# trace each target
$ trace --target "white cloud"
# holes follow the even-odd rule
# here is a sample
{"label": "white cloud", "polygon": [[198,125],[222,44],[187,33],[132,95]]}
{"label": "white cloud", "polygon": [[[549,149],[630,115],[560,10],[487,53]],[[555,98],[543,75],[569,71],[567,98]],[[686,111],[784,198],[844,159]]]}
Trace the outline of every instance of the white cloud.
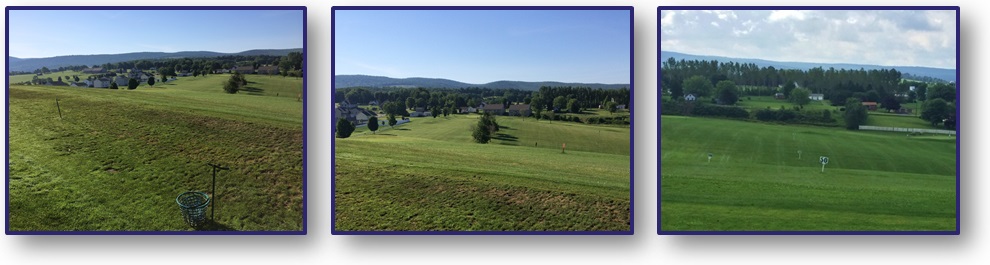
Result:
{"label": "white cloud", "polygon": [[720,11],[690,11],[680,10],[661,13],[660,41],[662,50],[707,55],[787,61],[870,64],[894,66],[921,66],[945,68],[954,68],[956,59],[956,11],[840,10],[737,10],[731,13]]}
{"label": "white cloud", "polygon": [[806,19],[806,13],[809,11],[801,10],[776,10],[772,11],[768,17],[768,20],[772,22],[789,19],[804,20]]}

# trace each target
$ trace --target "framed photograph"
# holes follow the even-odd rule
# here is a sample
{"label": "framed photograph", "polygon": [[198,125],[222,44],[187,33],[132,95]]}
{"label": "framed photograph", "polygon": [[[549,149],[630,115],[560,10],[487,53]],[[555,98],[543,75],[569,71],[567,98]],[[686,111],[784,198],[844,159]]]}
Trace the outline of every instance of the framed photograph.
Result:
{"label": "framed photograph", "polygon": [[333,7],[332,46],[334,161],[333,234],[590,234],[630,235],[633,231],[632,155],[633,109],[633,7]]}
{"label": "framed photograph", "polygon": [[699,234],[902,235],[959,235],[959,218],[959,7],[658,7],[659,48],[660,117],[659,235]]}
{"label": "framed photograph", "polygon": [[306,234],[305,189],[306,7],[15,7],[6,7],[7,123],[6,234]]}

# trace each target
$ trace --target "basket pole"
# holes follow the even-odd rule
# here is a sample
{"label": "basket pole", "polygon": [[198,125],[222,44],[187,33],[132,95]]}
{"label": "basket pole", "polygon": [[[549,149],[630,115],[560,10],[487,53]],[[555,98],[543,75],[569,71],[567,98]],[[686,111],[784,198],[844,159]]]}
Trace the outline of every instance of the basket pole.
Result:
{"label": "basket pole", "polygon": [[216,176],[218,169],[221,170],[229,170],[229,168],[214,164],[210,163],[208,163],[212,168],[212,189],[211,194],[213,197],[214,202],[212,207],[211,208],[211,220],[215,220],[215,208],[217,204],[216,200],[217,196],[215,191],[216,185]]}

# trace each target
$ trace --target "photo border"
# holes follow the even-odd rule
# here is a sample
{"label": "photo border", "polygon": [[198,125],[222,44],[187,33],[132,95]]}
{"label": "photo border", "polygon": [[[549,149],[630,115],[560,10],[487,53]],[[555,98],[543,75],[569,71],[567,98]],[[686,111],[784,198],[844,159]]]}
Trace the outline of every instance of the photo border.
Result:
{"label": "photo border", "polygon": [[[661,76],[662,68],[660,64],[664,61],[660,56],[661,42],[660,38],[662,29],[660,23],[661,11],[666,10],[932,10],[955,11],[956,55],[956,79],[955,83],[956,93],[956,189],[956,225],[955,230],[937,231],[826,231],[812,230],[804,231],[800,230],[788,231],[663,231],[662,226],[662,204],[661,200],[662,188],[662,167],[659,154],[657,161],[658,168],[657,185],[657,235],[664,235],[960,235],[960,138],[960,92],[960,6],[658,6],[657,11],[657,79]],[[662,93],[658,93],[657,107],[657,116],[661,116]],[[657,82],[658,91],[662,91],[661,83]],[[658,126],[662,128],[661,119],[657,118]],[[658,141],[660,141],[661,129],[658,133]],[[658,148],[658,154],[663,152]]]}
{"label": "photo border", "polygon": [[[6,55],[5,62],[9,67],[10,17],[10,10],[158,10],[251,10],[289,10],[302,11],[303,44],[302,48],[303,56],[302,69],[303,73],[303,89],[302,93],[303,111],[303,122],[302,135],[303,139],[302,160],[302,230],[294,231],[97,231],[10,231],[10,202],[9,198],[10,178],[10,172],[9,163],[5,163],[5,204],[5,235],[305,235],[307,231],[307,124],[307,91],[308,74],[306,70],[308,61],[307,38],[307,7],[303,6],[7,6],[5,10],[6,14],[5,51]],[[7,112],[5,119],[7,137],[5,149],[6,158],[9,162],[10,153],[9,148],[10,139],[9,132],[9,96],[10,84],[6,81],[5,100],[5,105]]]}
{"label": "photo border", "polygon": [[[341,10],[359,10],[363,11],[376,10],[510,10],[619,10],[629,11],[629,31],[630,35],[629,46],[629,53],[630,127],[630,165],[629,211],[630,217],[629,230],[617,231],[344,231],[336,229],[336,211],[335,188],[336,170],[335,157],[336,153],[335,136],[331,135],[332,142],[331,181],[331,234],[336,235],[634,235],[634,229],[634,152],[634,108],[632,100],[634,96],[635,53],[634,8],[630,6],[332,6],[331,13]],[[335,64],[335,16],[332,16],[331,25],[331,90],[336,93],[335,77],[336,73]],[[335,123],[331,121],[331,132],[336,132]]]}

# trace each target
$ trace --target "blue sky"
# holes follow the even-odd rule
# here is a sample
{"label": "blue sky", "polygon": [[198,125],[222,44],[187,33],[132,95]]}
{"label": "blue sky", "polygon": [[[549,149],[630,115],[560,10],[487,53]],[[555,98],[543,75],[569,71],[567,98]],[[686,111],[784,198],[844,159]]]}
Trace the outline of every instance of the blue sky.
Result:
{"label": "blue sky", "polygon": [[340,10],[334,13],[335,74],[361,74],[400,78],[413,77],[443,78],[477,84],[503,80],[526,81],[549,81],[628,84],[630,80],[630,11],[616,10]]}
{"label": "blue sky", "polygon": [[949,10],[730,10],[662,10],[660,16],[660,50],[692,54],[788,61],[831,63],[850,63],[895,66],[920,66],[955,69],[957,44],[955,11]]}
{"label": "blue sky", "polygon": [[303,48],[303,11],[299,10],[83,10],[10,10],[9,15],[9,56],[23,58],[38,58],[65,55],[113,54],[135,52],[169,52],[192,51],[238,52],[254,49],[276,49]]}

